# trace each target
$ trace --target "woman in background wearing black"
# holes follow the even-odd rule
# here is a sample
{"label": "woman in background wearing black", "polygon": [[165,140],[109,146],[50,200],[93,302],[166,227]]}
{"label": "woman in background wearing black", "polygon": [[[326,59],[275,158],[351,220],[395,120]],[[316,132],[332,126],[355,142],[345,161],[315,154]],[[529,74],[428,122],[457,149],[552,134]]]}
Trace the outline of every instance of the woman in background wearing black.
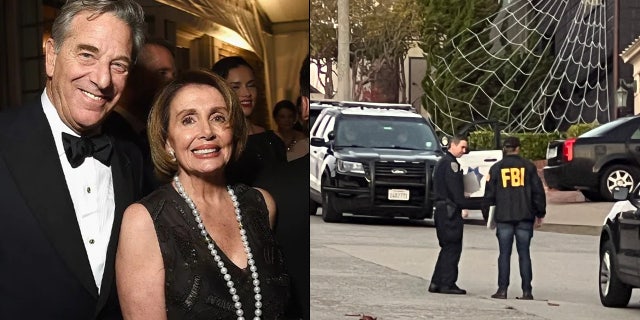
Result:
{"label": "woman in background wearing black", "polygon": [[265,169],[287,161],[285,144],[275,133],[251,122],[249,118],[256,107],[256,102],[258,97],[257,82],[254,69],[246,60],[238,56],[232,56],[221,59],[213,65],[212,71],[224,78],[237,95],[247,122],[249,136],[247,142],[245,150],[238,161],[228,167],[227,176],[231,182],[240,182],[249,185],[254,185],[256,177]]}

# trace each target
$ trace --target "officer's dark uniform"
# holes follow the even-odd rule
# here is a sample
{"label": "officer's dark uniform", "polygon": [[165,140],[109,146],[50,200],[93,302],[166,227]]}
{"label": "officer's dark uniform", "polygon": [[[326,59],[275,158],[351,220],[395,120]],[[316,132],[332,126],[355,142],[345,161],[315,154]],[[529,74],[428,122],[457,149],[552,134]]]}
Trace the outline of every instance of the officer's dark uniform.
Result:
{"label": "officer's dark uniform", "polygon": [[464,222],[461,214],[461,210],[470,206],[468,199],[464,196],[463,173],[460,165],[455,157],[450,152],[446,152],[445,156],[440,159],[434,169],[434,184],[433,188],[436,198],[434,220],[439,244],[441,248],[429,288],[430,292],[454,293],[463,294],[464,290],[457,288],[456,283],[458,276],[458,264],[461,256],[462,246],[462,239]]}

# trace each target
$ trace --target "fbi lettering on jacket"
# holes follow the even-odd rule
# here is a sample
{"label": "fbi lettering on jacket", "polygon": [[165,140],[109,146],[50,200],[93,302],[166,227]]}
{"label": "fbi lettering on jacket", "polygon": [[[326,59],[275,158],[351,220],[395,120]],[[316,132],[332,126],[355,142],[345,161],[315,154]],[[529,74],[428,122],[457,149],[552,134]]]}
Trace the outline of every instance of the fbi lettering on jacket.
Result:
{"label": "fbi lettering on jacket", "polygon": [[514,187],[524,187],[525,171],[525,167],[519,168],[505,168],[501,169],[501,174],[502,184],[503,188]]}

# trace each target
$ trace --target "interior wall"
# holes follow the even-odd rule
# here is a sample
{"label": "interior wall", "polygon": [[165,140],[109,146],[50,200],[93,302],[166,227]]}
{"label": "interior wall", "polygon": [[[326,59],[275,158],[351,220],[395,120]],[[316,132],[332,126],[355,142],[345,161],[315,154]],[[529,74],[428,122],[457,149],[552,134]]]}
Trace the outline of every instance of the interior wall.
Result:
{"label": "interior wall", "polygon": [[278,34],[273,37],[273,52],[272,56],[275,65],[272,71],[274,75],[272,79],[274,83],[272,94],[274,98],[273,104],[281,100],[286,99],[290,100],[295,103],[300,91],[299,84],[299,73],[302,62],[309,51],[309,35],[308,31],[300,31],[284,34]]}

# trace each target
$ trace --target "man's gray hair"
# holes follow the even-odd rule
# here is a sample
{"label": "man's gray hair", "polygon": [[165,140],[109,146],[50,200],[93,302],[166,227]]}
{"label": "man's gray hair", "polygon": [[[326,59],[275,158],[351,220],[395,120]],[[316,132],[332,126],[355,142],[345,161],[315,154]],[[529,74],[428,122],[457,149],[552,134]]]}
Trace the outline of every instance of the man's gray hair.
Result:
{"label": "man's gray hair", "polygon": [[131,34],[133,41],[133,46],[132,59],[133,61],[144,44],[145,39],[144,22],[144,12],[141,6],[133,0],[69,0],[61,9],[59,14],[54,21],[52,28],[52,36],[55,52],[58,53],[63,43],[68,36],[69,28],[74,17],[83,12],[87,12],[91,13],[89,19],[93,19],[105,13],[110,13],[125,22],[131,29]]}

